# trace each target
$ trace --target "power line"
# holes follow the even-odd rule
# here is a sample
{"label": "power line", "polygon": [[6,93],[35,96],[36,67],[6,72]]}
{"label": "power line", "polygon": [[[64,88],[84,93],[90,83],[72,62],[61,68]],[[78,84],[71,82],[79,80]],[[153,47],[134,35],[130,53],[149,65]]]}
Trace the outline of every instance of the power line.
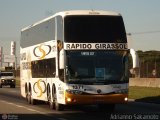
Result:
{"label": "power line", "polygon": [[135,35],[148,34],[159,33],[160,31],[160,30],[156,30],[158,31],[151,31],[139,32],[128,33],[128,35]]}

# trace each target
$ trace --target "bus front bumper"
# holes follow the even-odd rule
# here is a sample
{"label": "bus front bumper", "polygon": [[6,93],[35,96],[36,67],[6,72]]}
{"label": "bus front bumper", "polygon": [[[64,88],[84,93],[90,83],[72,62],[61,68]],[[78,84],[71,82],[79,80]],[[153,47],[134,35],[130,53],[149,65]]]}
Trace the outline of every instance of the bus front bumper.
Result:
{"label": "bus front bumper", "polygon": [[107,94],[103,95],[105,94],[101,95],[97,94],[98,95],[78,95],[66,93],[65,96],[65,98],[66,104],[70,105],[71,104],[116,104],[127,103],[128,101],[128,94]]}

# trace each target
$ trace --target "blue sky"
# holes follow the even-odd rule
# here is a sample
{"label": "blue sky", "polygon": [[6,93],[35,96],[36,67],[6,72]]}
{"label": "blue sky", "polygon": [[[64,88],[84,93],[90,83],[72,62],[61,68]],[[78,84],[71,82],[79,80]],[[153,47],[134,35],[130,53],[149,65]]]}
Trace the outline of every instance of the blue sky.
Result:
{"label": "blue sky", "polygon": [[4,52],[4,54],[10,54],[10,41],[16,41],[17,43],[17,55],[19,51],[20,30],[23,28],[55,13],[61,11],[79,9],[91,9],[106,10],[115,11],[121,13],[123,17],[127,33],[133,33],[131,37],[130,36],[131,42],[131,47],[136,49],[137,50],[141,50],[145,51],[150,50],[159,50],[160,52],[160,32],[147,34],[133,34],[136,33],[150,31],[160,31],[160,0],[0,0],[0,46],[3,46]]}

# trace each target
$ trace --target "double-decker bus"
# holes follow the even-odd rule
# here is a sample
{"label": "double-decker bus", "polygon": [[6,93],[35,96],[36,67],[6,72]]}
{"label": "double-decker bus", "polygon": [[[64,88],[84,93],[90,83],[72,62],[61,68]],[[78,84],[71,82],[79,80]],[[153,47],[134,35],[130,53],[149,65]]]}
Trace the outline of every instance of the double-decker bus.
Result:
{"label": "double-decker bus", "polygon": [[[125,29],[122,17],[119,13],[108,11],[84,10],[74,10],[72,11],[66,11],[57,13],[54,15],[27,27],[21,30],[20,55],[21,53],[20,64],[21,95],[27,99],[28,103],[35,104],[37,100],[47,101],[50,107],[59,110],[63,110],[65,105],[94,104],[99,105],[100,108],[113,110],[116,104],[128,102],[128,85],[129,79],[128,70],[128,56],[130,52],[127,45],[127,41]],[[134,67],[136,67],[137,63],[134,63]],[[137,61],[136,57],[132,60]]]}

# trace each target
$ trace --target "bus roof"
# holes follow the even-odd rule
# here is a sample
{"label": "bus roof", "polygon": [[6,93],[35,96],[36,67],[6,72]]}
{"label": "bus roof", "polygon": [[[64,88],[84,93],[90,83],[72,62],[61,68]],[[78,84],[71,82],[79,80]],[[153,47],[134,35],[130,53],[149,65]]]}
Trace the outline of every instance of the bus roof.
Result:
{"label": "bus roof", "polygon": [[63,16],[70,15],[121,15],[119,13],[111,11],[107,11],[97,10],[73,10],[69,11],[65,11],[57,13],[54,15],[59,15]]}
{"label": "bus roof", "polygon": [[116,16],[121,16],[121,14],[116,12],[110,11],[96,10],[71,10],[69,11],[65,11],[59,12],[51,16],[46,18],[31,25],[22,29],[21,32],[26,30],[32,27],[44,22],[49,20],[56,16],[62,16],[62,17],[70,15],[109,15],[113,16],[111,15]]}

